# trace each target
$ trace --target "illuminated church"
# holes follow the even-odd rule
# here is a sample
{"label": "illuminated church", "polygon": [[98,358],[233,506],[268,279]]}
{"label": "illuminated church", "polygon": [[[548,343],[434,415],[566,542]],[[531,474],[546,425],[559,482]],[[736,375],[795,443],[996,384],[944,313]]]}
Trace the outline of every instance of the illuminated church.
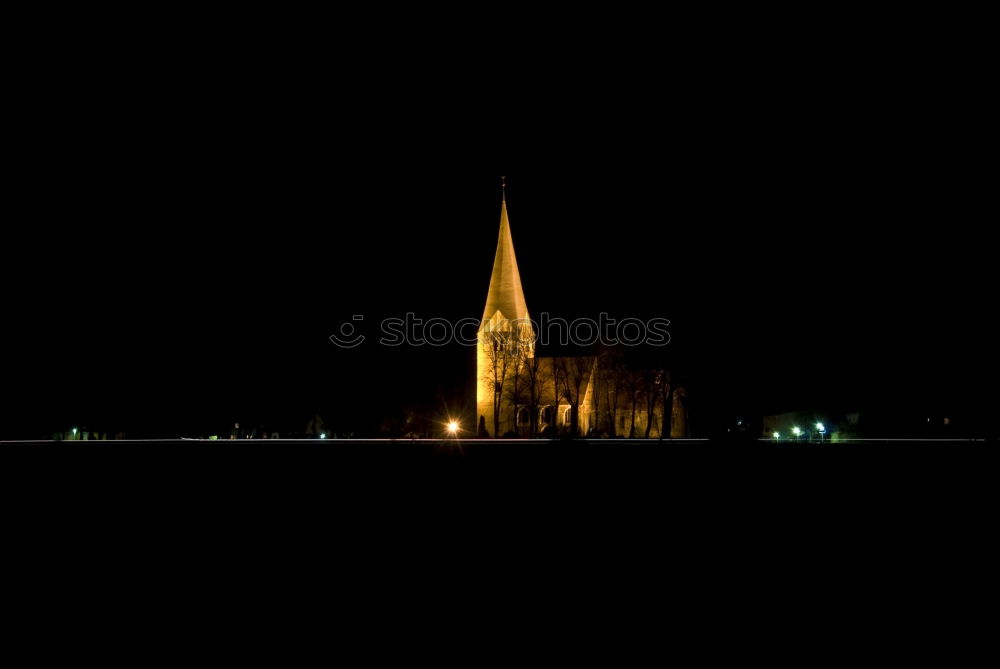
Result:
{"label": "illuminated church", "polygon": [[[477,415],[479,436],[545,437],[563,434],[660,438],[665,412],[671,415],[669,434],[676,439],[687,435],[687,418],[683,403],[683,390],[665,384],[662,396],[670,398],[668,410],[665,403],[644,400],[639,404],[635,384],[627,383],[617,365],[608,367],[599,356],[545,357],[535,355],[536,332],[532,323],[523,290],[504,196],[501,210],[500,233],[486,305],[478,336],[477,373]],[[654,372],[649,378],[649,387],[662,387]]]}

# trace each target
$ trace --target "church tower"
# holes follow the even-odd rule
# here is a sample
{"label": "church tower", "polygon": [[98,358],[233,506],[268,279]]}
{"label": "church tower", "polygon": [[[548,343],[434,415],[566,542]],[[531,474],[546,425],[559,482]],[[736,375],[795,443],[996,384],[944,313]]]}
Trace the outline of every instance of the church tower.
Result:
{"label": "church tower", "polygon": [[479,341],[477,359],[477,420],[491,436],[498,437],[515,427],[516,416],[512,416],[511,401],[508,396],[515,367],[523,364],[524,360],[534,356],[535,331],[531,323],[521,283],[508,216],[505,191],[504,187],[498,246],[485,309],[478,336]]}

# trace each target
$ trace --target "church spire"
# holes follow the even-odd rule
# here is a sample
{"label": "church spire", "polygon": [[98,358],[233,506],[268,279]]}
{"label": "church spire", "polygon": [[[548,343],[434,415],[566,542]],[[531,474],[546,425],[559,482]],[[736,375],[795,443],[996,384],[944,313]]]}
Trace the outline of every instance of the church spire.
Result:
{"label": "church spire", "polygon": [[493,271],[483,321],[483,326],[494,317],[498,311],[505,320],[527,320],[529,317],[516,259],[508,215],[505,195],[506,191],[506,177],[503,177],[504,193],[501,210],[500,232]]}

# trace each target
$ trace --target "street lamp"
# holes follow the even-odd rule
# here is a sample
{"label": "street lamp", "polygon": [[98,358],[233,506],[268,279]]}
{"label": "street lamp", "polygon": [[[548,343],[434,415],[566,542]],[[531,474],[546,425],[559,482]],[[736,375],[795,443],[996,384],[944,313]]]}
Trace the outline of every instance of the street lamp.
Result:
{"label": "street lamp", "polygon": [[792,431],[795,437],[797,438],[801,437],[802,433],[802,430],[798,427],[793,427]]}
{"label": "street lamp", "polygon": [[821,422],[818,422],[815,427],[817,431],[821,437],[821,443],[823,442],[826,431],[825,425]]}
{"label": "street lamp", "polygon": [[778,432],[774,432],[773,435],[773,439],[776,441],[780,440],[780,433]]}
{"label": "street lamp", "polygon": [[450,436],[455,436],[458,434],[460,427],[459,423],[456,421],[450,421],[447,426],[447,430]]}

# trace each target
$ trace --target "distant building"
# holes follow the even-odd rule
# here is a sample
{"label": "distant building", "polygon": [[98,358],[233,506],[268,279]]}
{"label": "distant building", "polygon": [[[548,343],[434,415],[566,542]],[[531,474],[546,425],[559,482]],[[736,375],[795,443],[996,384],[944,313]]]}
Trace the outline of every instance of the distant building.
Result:
{"label": "distant building", "polygon": [[[618,365],[609,365],[601,356],[545,357],[535,355],[536,333],[530,319],[514,249],[505,196],[501,208],[500,233],[486,305],[480,327],[477,360],[477,419],[480,432],[496,438],[511,434],[519,436],[546,436],[569,432],[585,435],[626,436],[646,437],[660,438],[665,407],[670,406],[670,437],[681,438],[687,436],[687,419],[683,391],[669,383],[666,372],[645,371],[644,390],[622,378]],[[650,412],[649,389],[660,389],[659,396]],[[669,393],[670,402],[661,401]]]}

